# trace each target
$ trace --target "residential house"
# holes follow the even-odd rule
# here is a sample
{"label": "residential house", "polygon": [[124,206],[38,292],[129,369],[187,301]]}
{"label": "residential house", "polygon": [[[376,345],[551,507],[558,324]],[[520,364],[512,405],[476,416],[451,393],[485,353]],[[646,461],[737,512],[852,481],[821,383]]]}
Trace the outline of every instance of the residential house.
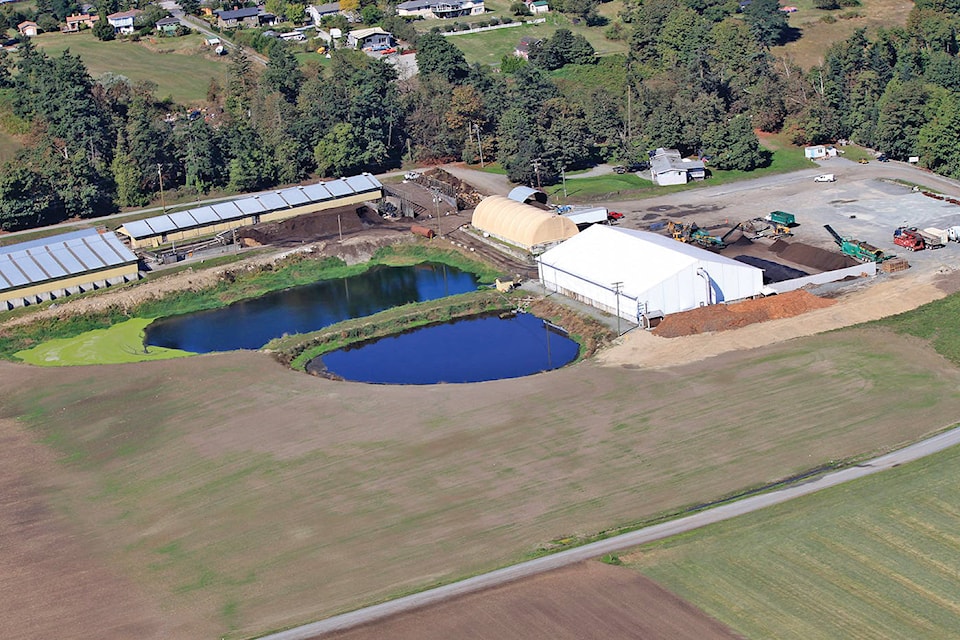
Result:
{"label": "residential house", "polygon": [[99,20],[99,16],[85,13],[66,16],[65,25],[61,27],[61,32],[66,33],[74,33],[78,32],[83,28],[92,28],[95,22]]}
{"label": "residential house", "polygon": [[333,2],[319,5],[310,5],[306,7],[305,11],[311,18],[315,26],[321,26],[322,19],[327,16],[336,15],[340,13],[340,2]]}
{"label": "residential house", "polygon": [[369,28],[350,31],[347,35],[347,46],[351,48],[375,51],[378,51],[390,48],[394,45],[394,38],[390,33],[378,27]]}
{"label": "residential house", "polygon": [[17,25],[18,32],[22,35],[26,37],[32,37],[38,35],[38,26],[36,22],[30,21],[23,21]]}
{"label": "residential house", "polygon": [[131,10],[114,13],[107,16],[108,22],[114,27],[115,33],[130,34],[136,30],[135,24],[136,18],[144,12],[136,8]]}
{"label": "residential house", "polygon": [[180,25],[179,19],[172,17],[166,17],[156,22],[155,26],[158,33],[165,36],[171,36],[176,35],[177,30]]}
{"label": "residential house", "polygon": [[523,36],[513,52],[515,56],[528,60],[530,49],[541,43],[541,40],[530,36]]}
{"label": "residential house", "polygon": [[527,5],[530,12],[535,15],[546,13],[550,11],[549,5],[547,0],[534,0]]}
{"label": "residential house", "polygon": [[214,12],[218,17],[218,27],[223,28],[235,28],[239,26],[256,27],[259,25],[258,16],[261,12],[259,7],[250,7],[227,10],[218,10]]}
{"label": "residential house", "polygon": [[485,14],[485,8],[483,0],[449,0],[445,1],[433,0],[408,0],[397,5],[397,16],[418,16],[428,19],[439,19],[464,17]]}
{"label": "residential house", "polygon": [[706,169],[703,161],[682,158],[680,152],[674,149],[659,148],[650,154],[650,166],[651,178],[654,183],[661,186],[668,185],[685,184],[692,180],[703,180],[706,176]]}

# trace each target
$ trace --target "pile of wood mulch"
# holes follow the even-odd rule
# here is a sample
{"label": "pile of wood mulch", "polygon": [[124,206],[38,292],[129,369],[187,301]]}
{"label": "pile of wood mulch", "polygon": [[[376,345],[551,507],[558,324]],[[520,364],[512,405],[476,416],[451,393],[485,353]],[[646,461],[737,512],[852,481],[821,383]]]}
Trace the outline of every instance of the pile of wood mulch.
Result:
{"label": "pile of wood mulch", "polygon": [[834,300],[821,298],[803,290],[797,290],[778,295],[730,304],[719,304],[702,307],[688,311],[669,315],[652,331],[656,335],[669,338],[703,333],[729,330],[764,321],[792,317],[834,304]]}

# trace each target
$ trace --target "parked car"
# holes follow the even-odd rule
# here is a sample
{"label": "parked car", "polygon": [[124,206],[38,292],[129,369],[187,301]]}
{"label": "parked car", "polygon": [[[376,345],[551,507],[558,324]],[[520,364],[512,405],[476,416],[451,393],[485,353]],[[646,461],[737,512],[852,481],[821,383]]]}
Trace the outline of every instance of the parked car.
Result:
{"label": "parked car", "polygon": [[833,182],[837,180],[834,174],[822,174],[814,177],[814,182]]}
{"label": "parked car", "polygon": [[889,160],[885,154],[879,154],[876,159],[880,162],[889,162]]}
{"label": "parked car", "polygon": [[609,221],[619,220],[624,218],[624,214],[619,212],[614,211],[610,211],[607,215]]}
{"label": "parked car", "polygon": [[613,167],[613,171],[617,174],[625,174],[627,171],[627,167],[623,165],[617,165]]}

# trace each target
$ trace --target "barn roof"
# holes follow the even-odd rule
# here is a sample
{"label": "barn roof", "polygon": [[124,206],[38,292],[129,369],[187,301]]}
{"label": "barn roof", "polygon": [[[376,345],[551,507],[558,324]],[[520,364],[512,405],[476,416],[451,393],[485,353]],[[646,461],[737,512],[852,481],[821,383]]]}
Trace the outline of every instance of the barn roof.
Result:
{"label": "barn roof", "polygon": [[79,274],[137,262],[136,256],[111,232],[101,233],[94,229],[86,229],[0,248],[0,291],[37,284]]}
{"label": "barn roof", "polygon": [[234,200],[129,222],[119,227],[121,232],[135,239],[141,239],[174,231],[239,219],[244,217],[362,193],[376,191],[383,186],[373,175],[363,174],[304,186],[296,186],[272,192],[265,192]]}
{"label": "barn roof", "polygon": [[506,197],[494,195],[484,199],[475,208],[472,220],[472,224],[475,228],[525,248],[565,240],[576,235],[578,231],[575,223],[567,218],[551,211],[545,211],[529,205],[514,201]]}

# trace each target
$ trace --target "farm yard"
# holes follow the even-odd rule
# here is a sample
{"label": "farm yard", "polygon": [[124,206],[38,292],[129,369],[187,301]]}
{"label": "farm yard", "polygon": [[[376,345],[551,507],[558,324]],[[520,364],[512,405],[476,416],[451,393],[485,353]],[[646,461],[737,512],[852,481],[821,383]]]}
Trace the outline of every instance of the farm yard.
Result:
{"label": "farm yard", "polygon": [[955,447],[930,458],[795,501],[713,526],[677,540],[669,540],[620,556],[627,565],[660,583],[748,638],[816,639],[857,638],[947,638],[956,635],[958,615],[956,596],[959,588],[956,560],[960,552],[955,532],[960,524],[960,495],[956,490],[955,472],[960,452]]}

